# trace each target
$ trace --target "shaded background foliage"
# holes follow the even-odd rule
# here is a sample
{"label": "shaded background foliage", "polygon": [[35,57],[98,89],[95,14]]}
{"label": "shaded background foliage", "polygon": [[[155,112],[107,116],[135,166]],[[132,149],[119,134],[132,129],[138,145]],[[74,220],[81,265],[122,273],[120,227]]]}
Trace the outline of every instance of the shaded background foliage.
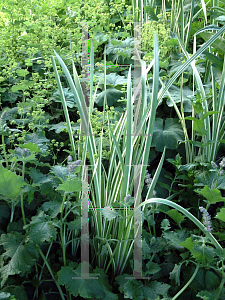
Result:
{"label": "shaded background foliage", "polygon": [[[110,289],[107,276],[114,278],[113,269],[109,269],[107,275],[94,264],[93,273],[100,273],[100,281],[91,290],[86,281],[75,286],[71,279],[74,270],[80,275],[80,206],[76,201],[80,192],[79,167],[73,175],[69,171],[73,167],[66,161],[70,151],[70,142],[58,88],[50,59],[54,49],[62,58],[72,75],[72,57],[80,78],[82,69],[82,21],[89,21],[89,37],[93,39],[95,51],[95,68],[94,87],[99,83],[95,105],[91,120],[97,146],[100,139],[101,128],[104,124],[103,155],[104,168],[107,172],[110,156],[109,129],[103,121],[104,98],[107,94],[107,109],[113,130],[126,108],[128,65],[132,63],[134,58],[133,48],[134,44],[133,21],[143,20],[141,57],[149,64],[153,57],[153,28],[158,34],[160,56],[159,88],[167,83],[187,59],[178,38],[183,42],[186,52],[191,53],[211,38],[224,23],[224,1],[208,3],[206,16],[202,1],[155,1],[144,1],[143,14],[141,7],[142,1],[138,1],[138,8],[133,1],[53,1],[2,0],[1,4],[0,23],[1,33],[0,54],[0,86],[1,106],[0,129],[2,141],[0,175],[0,222],[1,284],[0,299],[63,299],[67,293],[68,299],[106,298],[113,299],[126,297],[132,299],[172,299],[193,275],[196,269],[190,264],[200,264],[201,268],[197,271],[195,279],[178,299],[224,299],[225,291],[221,283],[221,268],[223,268],[224,252],[219,253],[201,236],[199,231],[187,218],[164,205],[150,205],[143,216],[143,274],[153,277],[151,282],[125,281],[126,273],[115,278],[116,284]],[[171,199],[189,210],[200,220],[199,204],[206,206],[212,217],[212,225],[218,241],[224,248],[224,184],[223,163],[224,147],[222,143],[215,157],[216,167],[201,154],[206,147],[201,141],[207,129],[201,119],[204,115],[203,100],[199,91],[193,87],[193,71],[190,65],[181,76],[177,78],[164,97],[157,110],[148,170],[154,176],[164,148],[167,147],[165,161],[155,189],[158,197]],[[207,103],[210,109],[214,111],[213,101],[224,96],[219,94],[224,81],[224,36],[220,36],[195,62],[196,67],[203,84]],[[85,142],[79,137],[80,117],[74,96],[69,87],[65,76],[57,63],[57,67],[63,87],[77,149]],[[195,119],[186,119],[186,127],[194,150],[193,161],[189,161],[184,142],[184,132],[174,109],[174,102],[182,113],[182,117],[190,117],[194,107]],[[108,246],[105,240],[99,242],[102,250],[95,253],[96,237],[93,230],[90,240],[90,246],[94,257],[108,254]],[[147,103],[150,103],[154,76],[151,71],[148,75]],[[103,217],[108,220],[119,218],[114,209],[103,212]],[[64,259],[62,229],[65,233],[64,239],[68,242],[66,264]],[[106,91],[104,87],[104,52],[105,48],[107,60]],[[61,223],[62,199],[64,194],[69,194],[64,204],[65,217]],[[133,262],[131,257],[125,271],[132,274]],[[146,198],[148,187],[145,183],[141,197]],[[213,25],[195,36],[197,32],[208,25]],[[24,215],[20,212],[24,204]],[[223,112],[220,119],[225,120]],[[53,276],[49,275],[52,267]],[[87,153],[88,162],[91,156]],[[143,291],[137,294],[136,289]]]}

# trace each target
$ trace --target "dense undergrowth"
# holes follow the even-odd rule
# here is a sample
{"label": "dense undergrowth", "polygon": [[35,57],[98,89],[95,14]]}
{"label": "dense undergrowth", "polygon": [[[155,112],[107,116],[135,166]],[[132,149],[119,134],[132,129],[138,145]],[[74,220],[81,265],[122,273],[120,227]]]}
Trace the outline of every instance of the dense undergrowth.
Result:
{"label": "dense undergrowth", "polygon": [[[225,249],[225,196],[225,154],[224,142],[225,68],[224,59],[225,1],[137,1],[81,1],[77,0],[63,1],[56,0],[48,1],[2,0],[0,16],[1,37],[0,50],[0,91],[1,101],[0,130],[1,134],[0,173],[0,299],[12,300],[89,299],[190,299],[225,300]],[[89,254],[83,261],[82,251]],[[96,278],[86,278],[84,272]]]}

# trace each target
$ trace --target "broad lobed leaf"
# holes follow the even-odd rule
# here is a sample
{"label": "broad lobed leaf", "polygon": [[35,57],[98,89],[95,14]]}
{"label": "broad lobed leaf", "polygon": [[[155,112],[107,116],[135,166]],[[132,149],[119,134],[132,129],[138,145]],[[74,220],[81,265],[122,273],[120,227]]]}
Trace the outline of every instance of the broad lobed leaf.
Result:
{"label": "broad lobed leaf", "polygon": [[25,238],[21,233],[13,232],[15,233],[2,234],[0,238],[0,243],[4,248],[5,252],[2,254],[3,258],[8,261],[0,269],[1,278],[2,278],[1,286],[3,286],[10,275],[20,274],[23,275],[30,272],[31,267],[33,266],[38,257],[38,249],[32,240],[26,243],[25,242]]}

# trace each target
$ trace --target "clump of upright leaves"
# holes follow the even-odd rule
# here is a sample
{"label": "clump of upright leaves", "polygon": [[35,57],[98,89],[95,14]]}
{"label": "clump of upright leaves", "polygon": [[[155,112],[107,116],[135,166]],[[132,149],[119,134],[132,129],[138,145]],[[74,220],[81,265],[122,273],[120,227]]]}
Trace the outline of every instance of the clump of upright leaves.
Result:
{"label": "clump of upright leaves", "polygon": [[[96,136],[95,137],[97,148],[99,143],[101,134],[103,127],[103,140],[102,155],[103,159],[109,159],[109,156],[111,152],[110,149],[110,138],[109,140],[110,135],[109,131],[108,122],[110,122],[110,125],[113,130],[118,122],[118,112],[115,112],[114,107],[110,107],[106,106],[108,116],[105,116],[105,120],[103,122],[103,115],[104,113],[95,109],[94,109],[90,118],[90,123],[92,124],[93,128],[93,136]],[[76,144],[82,144],[85,140],[85,136],[80,136],[82,137],[78,140]],[[90,156],[88,151],[87,154],[87,158],[90,159]],[[82,119],[80,119],[76,122],[80,123]]]}

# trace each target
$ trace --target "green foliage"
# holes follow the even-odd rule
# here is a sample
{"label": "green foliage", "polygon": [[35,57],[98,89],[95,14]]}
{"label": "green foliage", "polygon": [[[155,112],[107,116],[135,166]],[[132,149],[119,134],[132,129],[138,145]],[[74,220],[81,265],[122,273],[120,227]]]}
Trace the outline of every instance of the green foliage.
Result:
{"label": "green foliage", "polygon": [[3,300],[15,300],[17,299],[13,296],[10,295],[12,294],[5,292],[0,292],[0,299]]}
{"label": "green foliage", "polygon": [[127,83],[127,81],[124,76],[120,76],[117,74],[111,73],[106,75],[106,92],[104,89],[104,73],[98,73],[95,78],[96,82],[98,80],[100,84],[99,84],[98,88],[102,90],[102,92],[98,93],[95,102],[99,107],[103,107],[105,95],[106,95],[107,99],[107,105],[113,109],[113,107],[124,94],[122,91],[122,87]]}
{"label": "green foliage", "polygon": [[73,179],[68,179],[63,183],[58,186],[57,190],[61,190],[67,193],[71,193],[73,192],[80,191],[82,185],[84,188],[87,187],[87,183],[83,182],[81,186],[81,181],[76,178]]}
{"label": "green foliage", "polygon": [[220,210],[217,214],[216,218],[224,222],[225,222],[225,208],[224,208],[220,209]]}
{"label": "green foliage", "polygon": [[27,273],[29,273],[31,269],[38,257],[38,250],[36,246],[33,241],[29,241],[29,242],[24,244],[24,237],[20,233],[14,232],[15,233],[2,234],[0,238],[0,244],[3,246],[5,251],[3,253],[1,257],[9,261],[5,264],[3,263],[0,269],[2,281],[1,282],[1,287],[3,286],[7,279],[10,275],[21,274],[23,277]]}
{"label": "green foliage", "polygon": [[[70,88],[63,88],[63,90],[66,102],[68,107],[70,108],[77,107],[76,102],[73,95],[69,89]],[[53,96],[49,99],[52,100],[55,102],[57,102],[61,103],[61,100],[59,91],[57,89],[57,91],[53,93]]]}
{"label": "green foliage", "polygon": [[[159,17],[158,21],[148,21],[143,25],[142,32],[141,36],[142,50],[145,54],[146,55],[142,58],[148,63],[152,62],[153,57],[154,39],[154,33],[156,33],[158,37],[159,42],[160,58],[160,66],[164,68],[168,67],[168,54],[171,48],[172,49],[176,43],[175,41],[173,44],[171,40],[170,42],[170,28],[169,26],[162,17],[159,13],[158,17]],[[169,19],[169,14],[168,17]]]}
{"label": "green foliage", "polygon": [[[72,19],[68,18],[69,24],[68,29],[59,24],[60,12],[55,5],[49,6],[43,1],[37,5],[23,1],[3,1],[2,5],[4,14],[0,20],[2,29],[2,39],[1,48],[4,55],[2,62],[1,75],[4,80],[2,83],[2,101],[13,103],[19,100],[27,101],[34,104],[38,113],[40,113],[43,106],[48,104],[48,99],[52,92],[56,87],[54,76],[51,71],[51,64],[49,58],[53,48],[58,49],[62,48],[62,53],[66,46],[64,41],[71,34],[73,34],[74,40],[73,46],[76,48],[75,52],[79,52],[80,30],[71,26]],[[67,9],[62,4],[62,9]],[[42,104],[42,106],[38,108],[38,104]]]}
{"label": "green foliage", "polygon": [[[225,223],[224,192],[225,188],[224,163],[222,159],[224,148],[224,40],[221,36],[211,43],[209,52],[205,46],[218,30],[222,33],[224,22],[224,3],[219,1],[218,6],[198,1],[187,3],[176,1],[157,1],[142,5],[141,1],[113,1],[91,0],[47,1],[3,0],[1,4],[0,21],[1,34],[0,55],[0,101],[1,106],[0,127],[1,141],[0,164],[0,299],[21,300],[31,299],[42,300],[51,297],[73,300],[78,297],[97,299],[185,299],[221,300],[225,298],[223,263],[224,259]],[[82,78],[81,69],[84,50],[82,44],[84,21],[88,22],[89,41],[93,41],[95,60],[89,59],[93,69],[93,87],[96,91],[94,105],[90,118],[93,134],[93,139],[88,149],[84,147],[88,139],[81,134],[79,105],[63,74],[57,65],[67,110],[71,120],[71,133],[75,138],[75,150],[90,163],[92,150],[96,164],[83,181],[81,161],[71,149],[70,129],[62,114],[61,96],[54,75],[50,58],[54,50],[61,56],[72,75],[71,57],[78,74],[74,76],[76,89],[80,94],[78,79]],[[148,75],[142,73],[142,88],[141,111],[145,121],[138,137],[133,137],[133,94],[135,90],[130,81],[134,73],[128,64],[133,64],[135,39],[134,40],[134,20],[144,22],[140,38],[141,46],[140,57],[149,64],[153,60],[154,32],[157,33],[159,46],[156,50],[153,71]],[[134,232],[133,215],[133,206],[136,196],[132,194],[135,187],[133,165],[145,164],[153,178],[137,189],[144,199],[152,197],[142,210],[142,277],[151,276],[151,280],[125,279],[132,276],[133,264],[132,256]],[[98,279],[72,279],[81,276],[80,251],[82,225],[82,188],[88,188],[87,180],[90,184],[89,197],[89,206],[100,206],[99,210],[89,210],[90,245],[91,255],[90,276]],[[208,232],[198,206],[206,208],[212,219],[212,233]],[[120,195],[121,181],[124,187],[130,194]],[[160,162],[156,152],[162,152],[166,147]],[[148,125],[149,136],[142,137]],[[172,210],[165,205],[171,200]],[[106,56],[106,68],[103,57],[104,49]]]}
{"label": "green foliage", "polygon": [[205,246],[207,245],[203,245],[201,246],[195,246],[191,251],[192,256],[200,263],[204,265],[211,265],[212,262],[215,255],[214,249],[211,247]]}
{"label": "green foliage", "polygon": [[176,210],[174,209],[170,210],[166,212],[179,226],[180,224],[180,223],[184,221],[185,217]]}
{"label": "green foliage", "polygon": [[6,298],[4,298],[4,295],[3,296],[3,298],[1,298],[1,291],[0,294],[0,299],[19,300],[28,300],[28,298],[23,286],[13,286],[9,287],[6,287],[2,289],[2,294],[10,294],[11,295],[8,299],[6,295]]}
{"label": "green foliage", "polygon": [[[115,111],[114,107],[108,107],[108,104],[106,108],[108,115],[106,115],[104,121],[103,120],[103,116],[104,112],[99,111],[96,109],[94,109],[90,117],[90,123],[92,124],[93,130],[93,135],[95,138],[97,146],[99,142],[101,134],[103,127],[103,144],[102,151],[103,159],[109,159],[110,149],[110,138],[109,140],[110,135],[109,131],[108,122],[109,120],[112,131],[116,126],[118,122],[119,113]],[[83,143],[85,141],[85,137],[81,135],[81,137],[77,143],[78,145]],[[90,159],[89,153],[87,151],[87,158]],[[78,119],[78,123],[80,123],[81,119]]]}
{"label": "green foliage", "polygon": [[[192,92],[190,88],[186,86],[185,85],[182,89],[182,94],[183,108],[185,113],[187,112],[191,112],[192,110],[192,104],[190,98],[190,96]],[[169,89],[170,96],[171,96],[173,100],[176,104],[181,102],[181,92],[180,88],[179,88],[174,85]],[[168,98],[167,102],[166,102],[169,107],[171,107],[174,105],[169,97],[166,98]]]}
{"label": "green foliage", "polygon": [[103,299],[107,297],[107,299],[117,299],[117,296],[111,292],[111,289],[106,276],[103,271],[97,268],[93,270],[95,277],[98,277],[98,279],[82,279],[77,277],[81,277],[81,263],[77,267],[73,262],[67,267],[63,267],[58,273],[59,278],[58,279],[60,285],[65,285],[68,291],[75,297],[79,295],[84,298],[89,299],[88,298]]}
{"label": "green foliage", "polygon": [[156,118],[155,125],[154,129],[153,134],[152,146],[155,146],[157,151],[161,151],[162,152],[165,146],[169,149],[177,149],[178,145],[178,141],[182,141],[184,137],[182,128],[181,127],[177,121],[179,121],[177,119],[167,118],[165,121],[165,125],[163,125],[164,121],[163,119]]}
{"label": "green foliage", "polygon": [[[223,38],[221,37],[219,38],[218,38],[217,42],[212,44],[212,47],[216,49],[214,50],[217,51],[223,58],[224,52],[225,42]],[[207,32],[204,32],[200,33],[200,35],[203,39],[207,41],[212,35],[212,33]]]}
{"label": "green foliage", "polygon": [[122,41],[118,40],[118,39],[111,39],[106,47],[106,54],[109,55],[109,60],[117,64],[127,64],[131,63],[130,57],[131,57],[133,46],[134,48],[135,41],[134,43],[134,38],[130,37],[129,37]]}
{"label": "green foliage", "polygon": [[182,264],[182,263],[178,265],[176,263],[174,267],[174,268],[170,273],[170,279],[175,281],[175,282],[179,287],[180,285],[180,275]]}
{"label": "green foliage", "polygon": [[106,218],[108,220],[112,220],[117,217],[121,215],[120,214],[116,212],[117,211],[112,208],[108,207],[104,207],[101,212],[105,219]]}
{"label": "green foliage", "polygon": [[23,179],[21,176],[19,176],[12,172],[6,169],[2,166],[0,166],[0,193],[10,199],[11,198],[15,198],[21,194],[22,192],[22,187],[27,184]]}
{"label": "green foliage", "polygon": [[125,275],[127,278],[130,275],[126,274],[123,276],[121,275],[116,278],[117,283],[118,282],[119,286],[119,290],[124,293],[125,298],[138,299],[151,299],[155,300],[158,299],[158,296],[161,295],[165,297],[167,296],[167,293],[170,287],[168,284],[163,284],[159,282],[155,281],[153,281],[149,283],[144,285],[139,281],[135,279],[126,281],[124,279]]}
{"label": "green foliage", "polygon": [[207,186],[204,187],[204,188],[199,191],[197,191],[199,194],[204,196],[207,200],[209,204],[213,204],[219,202],[223,202],[225,201],[225,197],[224,199],[221,195],[221,192],[219,190],[215,189],[211,189]]}
{"label": "green foliage", "polygon": [[33,217],[29,224],[24,227],[25,230],[29,228],[30,228],[29,235],[29,237],[34,243],[41,244],[45,241],[50,242],[57,239],[56,238],[57,232],[55,226],[59,225],[55,222],[51,221],[49,216],[45,215],[43,211],[40,211],[39,214]]}

